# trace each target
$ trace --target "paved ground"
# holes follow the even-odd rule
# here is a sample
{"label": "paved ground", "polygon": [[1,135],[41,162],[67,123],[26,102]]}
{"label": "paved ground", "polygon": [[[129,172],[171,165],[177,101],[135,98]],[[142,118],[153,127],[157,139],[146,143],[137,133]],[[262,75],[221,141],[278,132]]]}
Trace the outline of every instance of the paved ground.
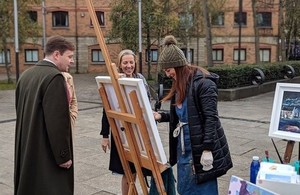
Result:
{"label": "paved ground", "polygon": [[[120,176],[112,175],[108,168],[109,154],[103,152],[100,148],[100,138],[99,133],[102,108],[97,90],[97,86],[94,78],[96,74],[79,74],[74,76],[76,90],[79,103],[79,114],[75,132],[75,139],[74,144],[75,150],[75,195],[95,195],[120,194]],[[219,183],[220,195],[227,194],[228,184],[231,175],[235,175],[242,178],[249,180],[249,167],[253,155],[264,156],[264,151],[269,150],[271,158],[279,161],[274,148],[268,134],[273,102],[274,92],[253,97],[229,102],[219,102],[219,114],[227,136],[233,160],[234,166],[227,174],[219,179]],[[9,195],[13,194],[13,177],[14,143],[15,113],[14,104],[14,90],[0,91],[0,189],[2,195]],[[168,144],[167,124],[158,124],[160,134],[166,153]],[[283,156],[287,142],[275,138],[275,142],[282,157]],[[293,161],[297,156],[299,147],[295,147],[293,154]],[[163,105],[162,109],[168,109],[168,105]]]}

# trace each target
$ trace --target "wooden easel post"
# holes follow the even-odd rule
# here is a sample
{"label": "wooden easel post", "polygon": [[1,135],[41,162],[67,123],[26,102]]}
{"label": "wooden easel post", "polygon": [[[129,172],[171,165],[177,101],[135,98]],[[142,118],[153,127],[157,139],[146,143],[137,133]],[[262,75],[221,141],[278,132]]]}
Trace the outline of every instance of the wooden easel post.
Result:
{"label": "wooden easel post", "polygon": [[[148,194],[147,188],[145,182],[141,168],[144,167],[151,170],[154,178],[156,182],[156,186],[159,193],[163,195],[166,195],[166,190],[165,190],[163,181],[161,176],[161,172],[165,170],[169,166],[165,165],[158,166],[156,159],[151,143],[144,119],[142,117],[141,107],[140,107],[137,96],[135,91],[130,92],[130,98],[133,105],[135,115],[132,114],[113,111],[110,108],[109,103],[104,87],[99,88],[99,92],[103,100],[103,104],[112,129],[112,133],[114,137],[120,157],[124,170],[129,171],[128,174],[126,171],[125,173],[132,176],[130,169],[128,165],[127,160],[129,160],[134,163],[136,169],[138,174],[139,180],[142,186],[143,194]],[[139,127],[145,146],[148,158],[149,159],[142,159],[137,150],[138,146],[134,137],[132,126],[129,124],[135,124]],[[124,129],[130,148],[130,154],[124,150],[120,138],[117,126],[114,119],[120,120],[125,127]],[[130,184],[129,194],[136,194],[132,191],[137,189],[136,188],[133,181]]]}
{"label": "wooden easel post", "polygon": [[[134,195],[138,194],[134,182],[134,178],[126,158],[119,134],[117,130],[117,126],[114,120],[110,117],[108,117],[109,123],[111,127],[113,139],[114,139],[116,146],[124,171],[126,177],[128,181],[129,188],[129,192]],[[103,87],[102,86],[99,90],[99,93],[102,98],[102,100],[105,110],[109,111],[110,109],[110,108],[106,93]]]}
{"label": "wooden easel post", "polygon": [[136,113],[138,126],[140,126],[140,129],[142,133],[143,139],[144,140],[148,140],[145,143],[146,150],[150,160],[151,164],[151,166],[152,174],[156,182],[156,186],[159,193],[160,191],[160,194],[165,194],[166,192],[163,181],[161,177],[161,174],[162,170],[160,170],[156,161],[154,152],[148,135],[146,126],[145,122],[141,116],[142,116],[142,113],[140,107],[138,103],[138,99],[136,94],[134,90],[133,92],[130,93],[131,102],[133,103],[134,112]]}
{"label": "wooden easel post", "polygon": [[108,102],[107,96],[103,87],[102,87],[98,90],[100,90],[100,94],[102,98],[104,107],[112,130],[112,134],[116,144],[117,148],[126,177],[129,183],[129,190],[128,194],[137,194],[137,190],[135,184],[134,178],[130,168],[127,161],[128,157],[127,158],[123,147],[121,141],[118,130],[118,128],[113,117],[112,116],[113,114],[117,118],[123,119],[123,126],[125,127],[125,131],[126,137],[128,141],[130,149],[130,154],[129,154],[136,168],[141,186],[144,194],[148,194],[147,187],[143,177],[140,161],[138,157],[136,149],[137,147],[132,138],[131,134],[132,130],[128,123],[124,121],[129,120],[134,120],[128,115],[124,114],[112,113],[109,104],[109,100]]}
{"label": "wooden easel post", "polygon": [[293,150],[293,149],[295,142],[296,141],[292,141],[290,139],[287,143],[287,144],[284,156],[284,163],[286,164],[290,163],[291,158]]}
{"label": "wooden easel post", "polygon": [[[136,115],[129,114],[126,109],[126,106],[123,98],[118,80],[119,77],[115,65],[111,62],[101,29],[98,22],[93,5],[91,0],[86,0],[87,7],[92,21],[99,44],[102,53],[105,60],[107,69],[110,76],[117,97],[121,112],[118,112],[111,110],[107,95],[103,86],[99,88],[99,93],[102,99],[103,103],[108,119],[116,145],[121,161],[126,177],[129,183],[129,195],[133,194],[137,194],[137,190],[135,185],[135,181],[132,173],[128,164],[128,160],[134,163],[142,189],[144,195],[148,194],[147,188],[142,172],[142,167],[145,167],[151,170],[153,175],[156,182],[157,188],[160,194],[166,195],[166,193],[163,182],[161,176],[161,172],[165,170],[168,166],[159,166],[156,160],[154,153],[146,127],[145,122],[142,117],[141,108],[139,104],[135,104],[134,108]],[[132,123],[137,124],[142,133],[143,140],[145,140],[145,145],[149,159],[143,159],[139,154],[137,143],[134,136],[132,127]],[[123,126],[130,150],[130,152],[126,152],[123,147],[115,120],[121,121]],[[131,94],[131,101],[135,103],[138,102],[136,94]]]}

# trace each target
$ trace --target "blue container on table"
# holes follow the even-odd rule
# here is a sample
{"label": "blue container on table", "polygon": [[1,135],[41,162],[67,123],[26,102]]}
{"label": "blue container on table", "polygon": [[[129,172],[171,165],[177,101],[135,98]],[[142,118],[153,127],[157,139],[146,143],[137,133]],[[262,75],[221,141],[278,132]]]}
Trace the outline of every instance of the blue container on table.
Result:
{"label": "blue container on table", "polygon": [[252,161],[250,167],[250,182],[254,184],[256,184],[256,179],[258,172],[260,168],[260,166],[259,157],[257,156],[253,156]]}

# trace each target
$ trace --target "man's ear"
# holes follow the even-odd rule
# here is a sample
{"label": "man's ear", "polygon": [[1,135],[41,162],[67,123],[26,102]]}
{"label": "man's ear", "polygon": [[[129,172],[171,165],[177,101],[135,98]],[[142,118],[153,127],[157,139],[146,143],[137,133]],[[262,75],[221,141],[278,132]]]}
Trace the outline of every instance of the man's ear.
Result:
{"label": "man's ear", "polygon": [[60,52],[57,50],[55,51],[54,51],[52,55],[55,60],[59,60],[58,59],[60,55]]}

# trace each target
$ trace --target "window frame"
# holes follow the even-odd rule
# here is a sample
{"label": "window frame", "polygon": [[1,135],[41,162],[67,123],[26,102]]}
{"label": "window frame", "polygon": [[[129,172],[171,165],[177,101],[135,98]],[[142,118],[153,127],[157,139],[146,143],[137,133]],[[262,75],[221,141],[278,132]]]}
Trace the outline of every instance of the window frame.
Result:
{"label": "window frame", "polygon": [[[102,52],[101,49],[91,49],[91,62],[97,64],[101,64],[105,63],[105,60]],[[98,52],[97,54],[97,58],[95,61],[94,55],[95,53],[93,52]]]}
{"label": "window frame", "polygon": [[[25,58],[25,63],[35,63],[39,61],[39,50],[37,49],[26,49],[24,50]],[[27,57],[27,53],[30,52],[31,58],[32,60],[28,60]],[[35,60],[33,59],[34,57],[33,52],[36,52],[36,55],[37,59]]]}
{"label": "window frame", "polygon": [[[180,29],[187,29],[193,26],[194,22],[194,13],[188,13],[188,16],[187,13],[185,12],[180,12],[179,14],[178,12],[179,24]],[[187,15],[188,17],[188,19],[186,19],[186,17]]]}
{"label": "window frame", "polygon": [[[101,26],[105,26],[105,13],[102,11],[95,11],[96,16],[99,24]],[[94,27],[91,18],[90,20],[90,27]],[[102,17],[104,18],[101,18]]]}
{"label": "window frame", "polygon": [[[211,25],[214,26],[224,26],[225,24],[225,13],[223,12],[219,12],[219,13],[211,17]],[[220,23],[221,21],[221,25]]]}
{"label": "window frame", "polygon": [[[4,51],[5,50],[1,50],[0,53],[0,64],[5,64]],[[7,54],[8,58],[7,60],[9,65],[11,62],[11,54],[10,49],[7,49],[8,55]]]}
{"label": "window frame", "polygon": [[[52,14],[52,27],[59,27],[57,28],[64,27],[69,27],[69,13],[66,11],[53,11]],[[57,20],[60,20],[60,24],[57,24]],[[64,19],[64,23],[63,21]]]}
{"label": "window frame", "polygon": [[28,16],[31,21],[35,23],[39,22],[38,21],[38,15],[37,11],[30,10],[28,11],[27,12]]}
{"label": "window frame", "polygon": [[[158,49],[150,49],[151,52],[150,53],[151,62],[157,63],[158,61]],[[149,61],[148,56],[148,51],[146,48],[145,55],[145,61],[148,62]],[[153,59],[153,55],[155,58],[156,59]]]}
{"label": "window frame", "polygon": [[[247,12],[242,12],[242,22],[241,26],[247,26]],[[239,21],[237,21],[239,18],[239,12],[234,12],[234,19],[233,23],[234,21],[234,26],[239,26]]]}
{"label": "window frame", "polygon": [[[223,62],[224,60],[224,48],[213,48],[212,51],[212,60],[216,62]],[[218,56],[218,52],[221,52],[221,59],[217,59],[220,58]]]}
{"label": "window frame", "polygon": [[[240,61],[246,61],[247,59],[247,52],[246,48],[242,48],[240,49],[241,53],[241,57]],[[237,62],[238,60],[238,53],[239,49],[237,48],[236,47],[233,51],[233,61]],[[242,52],[244,52],[244,58],[242,58]],[[237,52],[236,56],[235,53],[235,52]]]}
{"label": "window frame", "polygon": [[189,48],[190,59],[188,59],[187,52],[187,48],[181,48],[181,49],[183,52],[185,56],[189,63],[194,63],[194,49],[193,48]]}
{"label": "window frame", "polygon": [[[258,12],[256,16],[257,22],[257,27],[260,28],[272,27],[272,12]],[[260,24],[259,19],[260,18],[258,18],[261,13],[262,20]],[[267,14],[267,16],[265,15],[263,14]],[[267,17],[264,17],[265,16]],[[265,23],[267,24],[264,24]]]}
{"label": "window frame", "polygon": [[[271,62],[271,48],[260,48],[259,51],[260,62]],[[263,54],[264,55],[264,51],[265,52],[268,51],[269,52],[269,56],[267,57],[269,57],[268,61],[262,59],[265,59],[263,58],[265,57],[261,55]]]}

